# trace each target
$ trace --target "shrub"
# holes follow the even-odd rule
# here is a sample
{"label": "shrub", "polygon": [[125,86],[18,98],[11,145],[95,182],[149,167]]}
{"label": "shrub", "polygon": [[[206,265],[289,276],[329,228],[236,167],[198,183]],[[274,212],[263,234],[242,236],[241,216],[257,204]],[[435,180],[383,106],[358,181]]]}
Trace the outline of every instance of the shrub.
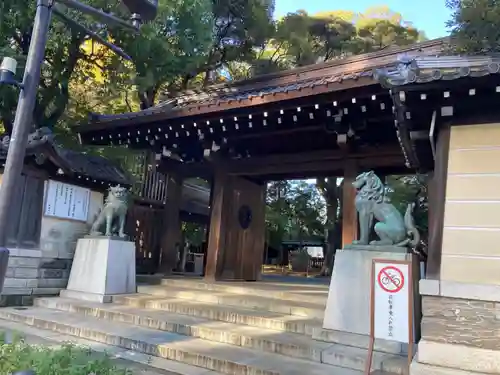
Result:
{"label": "shrub", "polygon": [[7,343],[5,333],[0,333],[0,375],[8,375],[14,372],[22,370],[32,370],[38,375],[87,375],[91,374],[100,375],[130,375],[131,371],[116,367],[109,356],[105,354],[96,353],[88,348],[71,344],[65,344],[53,347],[40,345],[32,345],[25,343],[24,339],[19,335],[15,335],[11,341]]}

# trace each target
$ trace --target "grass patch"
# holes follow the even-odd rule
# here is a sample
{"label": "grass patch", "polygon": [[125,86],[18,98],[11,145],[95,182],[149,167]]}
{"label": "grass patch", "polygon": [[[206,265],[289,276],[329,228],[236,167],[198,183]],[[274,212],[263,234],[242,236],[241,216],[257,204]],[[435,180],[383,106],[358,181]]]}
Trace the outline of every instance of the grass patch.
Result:
{"label": "grass patch", "polygon": [[69,344],[65,344],[53,347],[40,345],[31,345],[26,343],[22,335],[17,334],[13,334],[11,340],[6,340],[6,333],[0,331],[0,375],[9,375],[16,371],[25,370],[32,370],[38,375],[87,375],[91,374],[100,375],[131,375],[132,371],[114,366],[112,359],[106,354],[93,352],[90,348]]}

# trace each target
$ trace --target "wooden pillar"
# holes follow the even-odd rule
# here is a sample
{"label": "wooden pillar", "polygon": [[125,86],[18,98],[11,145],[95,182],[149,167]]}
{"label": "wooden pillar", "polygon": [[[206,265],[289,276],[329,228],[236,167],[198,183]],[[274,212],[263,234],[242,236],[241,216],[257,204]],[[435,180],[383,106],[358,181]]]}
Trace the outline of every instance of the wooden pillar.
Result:
{"label": "wooden pillar", "polygon": [[210,206],[210,219],[208,240],[205,270],[205,280],[212,282],[221,278],[223,267],[226,236],[225,232],[226,228],[225,222],[227,218],[228,202],[228,193],[233,189],[229,184],[229,177],[222,170],[214,170]]}
{"label": "wooden pillar", "polygon": [[426,275],[426,279],[439,279],[440,275],[443,233],[443,228],[445,208],[448,161],[450,138],[450,125],[442,125],[437,139],[434,171],[429,182],[428,191],[428,229],[429,233],[428,242],[428,253]]}
{"label": "wooden pillar", "polygon": [[342,193],[342,247],[351,244],[354,240],[358,239],[358,223],[357,212],[355,206],[356,189],[352,185],[352,184],[356,178],[358,170],[354,160],[348,160],[345,165],[344,172],[344,177]]}
{"label": "wooden pillar", "polygon": [[180,215],[180,211],[182,198],[182,189],[183,185],[181,177],[172,173],[167,175],[167,197],[164,212],[164,220],[163,224],[165,232],[163,236],[160,267],[159,271],[164,274],[170,274],[175,267],[177,262],[177,252],[181,245],[182,236]]}

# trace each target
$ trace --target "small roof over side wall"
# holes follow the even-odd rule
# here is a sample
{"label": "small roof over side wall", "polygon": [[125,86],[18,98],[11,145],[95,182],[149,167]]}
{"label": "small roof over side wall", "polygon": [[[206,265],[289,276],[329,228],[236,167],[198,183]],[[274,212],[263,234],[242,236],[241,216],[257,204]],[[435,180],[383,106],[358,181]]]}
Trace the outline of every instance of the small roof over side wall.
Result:
{"label": "small roof over side wall", "polygon": [[[63,148],[57,145],[49,138],[42,141],[32,148],[28,148],[26,155],[26,161],[33,160],[42,169],[48,166],[47,162],[51,164],[57,169],[61,169],[58,174],[61,175],[61,172],[69,178],[76,181],[81,180],[83,185],[102,185],[103,190],[111,185],[121,185],[127,187],[132,186],[132,180],[130,176],[112,161],[100,156],[91,155],[68,149]],[[7,156],[7,149],[3,146],[0,150],[0,161],[4,162]]]}

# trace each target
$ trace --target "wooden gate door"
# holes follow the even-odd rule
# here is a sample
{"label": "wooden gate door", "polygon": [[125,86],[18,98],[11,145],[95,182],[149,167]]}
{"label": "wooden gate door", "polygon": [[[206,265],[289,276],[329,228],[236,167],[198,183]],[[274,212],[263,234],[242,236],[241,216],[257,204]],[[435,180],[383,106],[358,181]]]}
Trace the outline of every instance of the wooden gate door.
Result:
{"label": "wooden gate door", "polygon": [[265,187],[235,176],[229,176],[222,174],[216,175],[214,186],[208,247],[207,254],[206,279],[211,280],[227,279],[252,281],[259,280],[265,244]]}
{"label": "wooden gate door", "polygon": [[126,228],[127,234],[131,235],[131,240],[135,241],[136,247],[136,270],[137,274],[154,274],[158,269],[161,251],[161,243],[164,212],[162,208],[148,205],[142,205],[135,203],[128,209]]}

